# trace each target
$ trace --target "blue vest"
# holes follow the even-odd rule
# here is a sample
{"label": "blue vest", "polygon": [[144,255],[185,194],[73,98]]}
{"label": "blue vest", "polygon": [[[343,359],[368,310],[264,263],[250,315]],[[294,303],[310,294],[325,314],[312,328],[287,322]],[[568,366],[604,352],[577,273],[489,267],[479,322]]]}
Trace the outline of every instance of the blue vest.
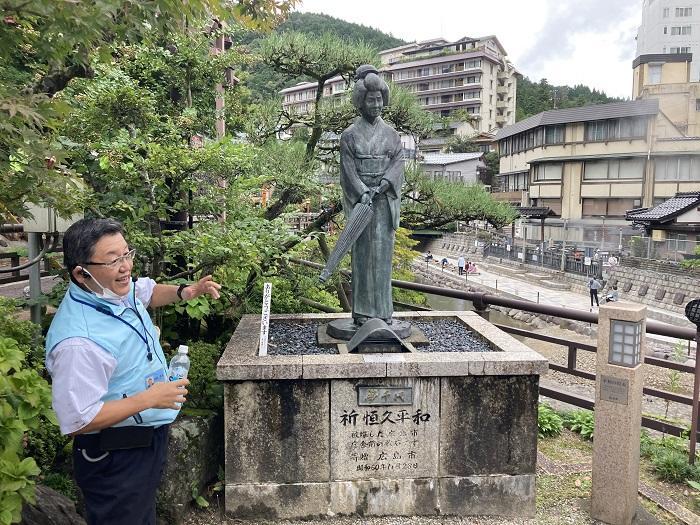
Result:
{"label": "blue vest", "polygon": [[[140,320],[133,306],[118,305],[99,298],[71,283],[50,326],[46,339],[46,356],[63,340],[74,337],[81,337],[91,340],[116,359],[117,365],[109,380],[107,393],[100,399],[104,402],[133,396],[145,390],[147,386],[147,378],[162,373],[162,377],[167,380],[168,366],[157,336],[156,330],[146,309],[137,297],[135,307],[141,318]],[[142,426],[158,426],[170,423],[176,418],[178,411],[170,409],[148,409],[141,412]],[[132,416],[114,426],[136,425],[136,421]],[[133,297],[134,283],[132,283],[129,299]],[[149,350],[153,356],[150,362],[147,357]]]}

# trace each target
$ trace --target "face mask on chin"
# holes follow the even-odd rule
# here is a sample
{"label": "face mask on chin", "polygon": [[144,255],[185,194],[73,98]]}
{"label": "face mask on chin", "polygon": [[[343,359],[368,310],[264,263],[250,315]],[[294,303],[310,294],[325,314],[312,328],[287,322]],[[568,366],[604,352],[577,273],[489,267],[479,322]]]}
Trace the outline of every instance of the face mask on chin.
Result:
{"label": "face mask on chin", "polygon": [[127,299],[128,294],[121,296],[116,293],[110,289],[105,287],[93,276],[87,270],[83,270],[96,285],[101,288],[102,292],[97,292],[90,290],[96,297],[112,302],[121,302]]}

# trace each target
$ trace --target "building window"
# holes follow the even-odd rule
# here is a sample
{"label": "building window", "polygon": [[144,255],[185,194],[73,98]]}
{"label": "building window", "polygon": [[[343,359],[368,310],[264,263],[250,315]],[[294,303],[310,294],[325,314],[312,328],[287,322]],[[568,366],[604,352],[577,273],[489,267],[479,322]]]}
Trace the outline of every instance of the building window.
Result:
{"label": "building window", "polygon": [[670,49],[670,53],[672,54],[676,54],[689,53],[690,51],[690,47],[671,47]]}
{"label": "building window", "polygon": [[602,216],[620,218],[624,217],[627,211],[640,207],[641,203],[641,199],[637,198],[614,198],[610,199],[602,198],[582,198],[582,217],[587,218],[598,218]]}
{"label": "building window", "polygon": [[526,171],[525,173],[520,173],[507,175],[503,177],[502,184],[503,191],[524,191],[528,189],[529,183],[529,175]]}
{"label": "building window", "polygon": [[[678,17],[688,17],[692,16],[692,7],[688,7],[682,8],[676,8],[675,11],[675,16]],[[668,10],[668,8],[667,7],[664,11]]]}
{"label": "building window", "polygon": [[661,84],[661,71],[662,67],[661,64],[650,64],[648,67],[649,78],[648,81],[649,84]]}
{"label": "building window", "polygon": [[700,99],[696,99],[696,111],[700,111]]}
{"label": "building window", "polygon": [[663,30],[664,34],[668,34],[668,30],[667,26],[664,26]]}
{"label": "building window", "polygon": [[545,144],[557,144],[564,143],[565,139],[565,125],[559,125],[555,126],[547,126],[545,129]]}
{"label": "building window", "polygon": [[655,159],[655,181],[700,181],[700,156],[678,156],[674,157],[659,158]]}
{"label": "building window", "polygon": [[668,18],[670,14],[670,8],[663,8],[663,18]]}
{"label": "building window", "polygon": [[635,159],[620,159],[589,161],[584,162],[584,180],[598,180],[621,179],[642,179],[644,172],[644,159]]}
{"label": "building window", "polygon": [[671,35],[691,35],[691,27],[690,25],[686,25],[684,26],[673,26],[671,29]]}
{"label": "building window", "polygon": [[585,128],[585,139],[588,141],[601,141],[627,139],[644,138],[646,134],[646,126],[647,122],[645,117],[627,117],[627,118],[593,121],[587,122]]}
{"label": "building window", "polygon": [[561,180],[563,168],[563,164],[557,163],[553,163],[551,164],[539,164],[533,167],[534,173],[534,181],[544,181]]}

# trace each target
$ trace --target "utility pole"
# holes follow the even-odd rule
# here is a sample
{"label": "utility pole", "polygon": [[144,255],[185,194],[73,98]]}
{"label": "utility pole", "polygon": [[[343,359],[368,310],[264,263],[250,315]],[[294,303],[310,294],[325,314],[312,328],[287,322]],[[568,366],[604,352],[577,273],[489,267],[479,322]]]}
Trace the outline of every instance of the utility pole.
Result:
{"label": "utility pole", "polygon": [[560,269],[561,272],[565,272],[566,260],[566,245],[568,229],[568,218],[564,219],[563,234],[562,249]]}

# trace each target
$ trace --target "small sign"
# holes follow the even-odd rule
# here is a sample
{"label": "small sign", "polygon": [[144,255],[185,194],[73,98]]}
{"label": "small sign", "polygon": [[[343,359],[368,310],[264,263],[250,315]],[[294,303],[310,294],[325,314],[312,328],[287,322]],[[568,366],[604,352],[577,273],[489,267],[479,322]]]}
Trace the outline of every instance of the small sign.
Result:
{"label": "small sign", "polygon": [[509,253],[511,251],[511,247],[510,245],[506,245],[506,249]]}
{"label": "small sign", "polygon": [[267,356],[269,329],[271,294],[272,283],[268,283],[264,283],[263,298],[260,333],[259,346],[259,356]]}
{"label": "small sign", "polygon": [[538,256],[535,254],[532,255],[532,260],[535,262],[539,261],[538,260]]}
{"label": "small sign", "polygon": [[591,258],[589,257],[585,257],[584,260],[584,265],[587,266],[591,266]]}
{"label": "small sign", "polygon": [[629,379],[622,379],[609,376],[601,376],[600,391],[600,396],[601,400],[607,401],[620,404],[627,405],[628,403]]}
{"label": "small sign", "polygon": [[413,401],[412,391],[412,387],[375,386],[358,386],[358,406],[380,406],[391,405],[395,406],[406,405],[412,405]]}

